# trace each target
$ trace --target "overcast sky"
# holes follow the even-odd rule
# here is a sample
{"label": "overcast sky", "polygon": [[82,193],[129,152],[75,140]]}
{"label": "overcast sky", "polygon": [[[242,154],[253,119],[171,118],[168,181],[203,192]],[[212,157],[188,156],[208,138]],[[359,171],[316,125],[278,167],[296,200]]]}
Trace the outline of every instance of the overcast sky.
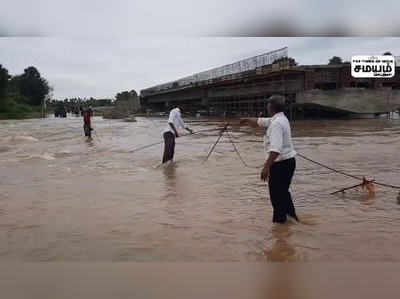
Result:
{"label": "overcast sky", "polygon": [[237,0],[106,0],[1,0],[0,19],[0,35],[14,36],[19,35],[47,35],[56,36],[65,35],[126,37],[135,34],[183,34],[236,36],[275,35],[280,34],[286,36],[285,32],[303,36],[312,34],[368,35],[392,36],[400,34],[400,21],[398,17],[399,5],[397,0],[335,0],[331,1],[315,0],[253,0],[249,1]]}
{"label": "overcast sky", "polygon": [[[309,37],[330,35],[400,36],[400,19],[398,15],[398,1],[392,0],[369,1],[365,0],[338,0],[332,1],[310,0],[281,0],[277,1],[261,0],[244,1],[240,0],[170,0],[166,1],[154,0],[136,1],[120,0],[0,0],[0,62],[13,74],[22,73],[24,68],[31,65],[36,66],[53,87],[55,98],[76,97],[114,97],[118,91],[145,88],[286,46],[290,47],[289,54],[302,64],[313,64],[326,63],[331,56],[337,55],[348,61],[352,55],[368,54],[380,54],[388,50],[400,56],[400,38],[343,38]],[[309,36],[278,38],[273,36],[289,36]]]}
{"label": "overcast sky", "polygon": [[352,55],[379,55],[386,51],[390,51],[395,55],[400,55],[400,38],[370,38],[360,37],[356,38],[336,37],[325,38],[311,37],[306,38],[298,37],[262,37],[252,38],[240,37],[236,38],[218,37],[160,37],[152,36],[147,38],[141,37],[123,39],[119,38],[64,38],[44,37],[30,38],[24,37],[0,38],[0,64],[7,68],[11,74],[20,74],[28,66],[35,65],[54,89],[54,97],[60,99],[67,97],[83,97],[110,98],[120,91],[134,89],[139,92],[143,88],[173,80],[215,67],[220,66],[286,46],[289,48],[289,56],[294,57],[299,64],[325,64],[332,56],[337,55],[348,61]]}

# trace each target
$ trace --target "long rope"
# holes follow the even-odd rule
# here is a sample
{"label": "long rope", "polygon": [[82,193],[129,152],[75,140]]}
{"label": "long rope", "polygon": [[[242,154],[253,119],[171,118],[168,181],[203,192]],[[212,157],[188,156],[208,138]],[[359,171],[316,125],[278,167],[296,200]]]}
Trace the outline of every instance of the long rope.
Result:
{"label": "long rope", "polygon": [[[203,162],[207,161],[222,137],[224,133],[226,133],[231,144],[232,144],[233,148],[239,159],[246,168],[259,169],[263,166],[251,166],[244,160],[232,138],[231,134],[227,130],[229,124],[226,124],[222,130],[218,128],[208,129],[198,131],[191,134],[183,135],[182,137],[200,134],[203,132],[220,130],[220,134],[219,134],[218,138],[211,148],[208,154]],[[356,176],[340,170],[338,170],[307,157],[299,153],[296,154],[303,159],[327,169],[336,173],[352,178],[356,180],[363,180],[363,178]],[[163,141],[158,142],[143,146],[129,151],[131,153],[135,152],[163,143]],[[386,187],[400,190],[400,186],[378,182],[374,180],[374,184]]]}
{"label": "long rope", "polygon": [[344,193],[344,191],[345,191],[359,187],[366,186],[367,183],[373,183],[376,181],[372,180],[370,181],[363,181],[362,183],[348,187],[340,189],[340,190],[330,193],[330,195],[333,195],[339,193]]}
{"label": "long rope", "polygon": [[[358,180],[362,180],[364,179],[347,173],[345,172],[334,169],[328,166],[318,162],[306,157],[305,156],[298,153],[297,154],[297,155],[304,159],[320,166],[328,169],[340,174],[353,178]],[[374,181],[374,184],[382,186],[400,190],[400,186],[393,185],[380,182]]]}
{"label": "long rope", "polygon": [[[160,141],[151,144],[136,148],[130,151],[129,152],[129,153],[133,153],[148,148],[158,145],[164,142],[165,141]],[[202,132],[212,131],[219,130],[221,130],[218,128],[214,128],[212,129],[208,129],[202,130],[195,132],[192,134],[183,135],[180,137],[184,137],[198,134]]]}
{"label": "long rope", "polygon": [[137,148],[136,148],[132,150],[128,152],[131,153],[132,153],[143,150],[144,149],[149,148],[153,146],[158,145],[164,142],[165,141],[162,141],[158,142],[147,145]]}
{"label": "long rope", "polygon": [[205,163],[211,155],[215,148],[218,143],[222,137],[224,132],[226,131],[229,124],[226,124],[223,129],[222,129],[218,138],[211,148],[208,154],[204,160],[203,159],[203,163]]}
{"label": "long rope", "polygon": [[306,160],[313,163],[330,170],[337,173],[344,175],[348,177],[350,177],[357,180],[362,180],[362,178],[346,173],[342,171],[338,170],[335,169],[318,162],[311,159],[299,153],[297,153],[297,155]]}
{"label": "long rope", "polygon": [[248,168],[257,169],[261,168],[262,167],[252,166],[248,165],[244,159],[242,157],[238,149],[232,139],[232,137],[231,135],[227,130],[226,133],[233,147],[235,152],[244,166]]}
{"label": "long rope", "polygon": [[382,186],[391,188],[395,189],[399,189],[400,191],[400,186],[393,185],[379,182],[374,182],[374,184]]}
{"label": "long rope", "polygon": [[[328,169],[332,171],[357,180],[363,180],[363,178],[356,176],[353,175],[333,168],[311,159],[299,153],[297,153],[298,156],[306,160],[322,167]],[[229,139],[233,146],[235,151],[243,165],[248,168],[262,168],[260,167],[250,166],[242,157],[242,156],[233,141],[228,131],[227,130],[227,134],[229,138]],[[378,182],[374,180],[374,184],[389,188],[398,189],[400,190],[400,186],[393,185],[380,182]]]}

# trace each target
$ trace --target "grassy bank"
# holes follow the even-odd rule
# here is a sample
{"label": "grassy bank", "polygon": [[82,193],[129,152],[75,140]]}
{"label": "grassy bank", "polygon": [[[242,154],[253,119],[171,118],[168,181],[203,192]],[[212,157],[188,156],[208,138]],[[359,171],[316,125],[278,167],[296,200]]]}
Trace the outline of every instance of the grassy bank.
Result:
{"label": "grassy bank", "polygon": [[4,120],[5,119],[21,119],[36,118],[40,118],[41,116],[41,107],[39,106],[31,106],[26,104],[20,103],[15,102],[15,101],[10,100],[2,107],[0,107],[0,119]]}
{"label": "grassy bank", "polygon": [[41,112],[33,112],[29,113],[0,113],[0,120],[15,119],[25,119],[40,118],[41,116]]}

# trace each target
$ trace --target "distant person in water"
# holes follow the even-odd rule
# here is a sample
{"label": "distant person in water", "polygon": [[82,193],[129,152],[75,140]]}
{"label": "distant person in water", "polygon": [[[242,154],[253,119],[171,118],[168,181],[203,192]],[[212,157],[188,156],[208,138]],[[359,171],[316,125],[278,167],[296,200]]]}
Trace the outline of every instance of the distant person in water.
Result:
{"label": "distant person in water", "polygon": [[89,109],[83,110],[83,117],[84,125],[83,125],[85,136],[89,138],[89,139],[93,138],[91,136],[91,132],[93,129],[91,126],[91,118],[93,114],[93,113],[89,106]]}
{"label": "distant person in water", "polygon": [[175,108],[170,111],[169,115],[167,128],[163,131],[164,147],[164,152],[163,156],[162,163],[164,163],[168,161],[172,161],[174,157],[175,147],[175,138],[179,138],[178,128],[184,129],[191,133],[194,133],[190,128],[186,127],[182,119],[181,114],[181,108]]}
{"label": "distant person in water", "polygon": [[254,127],[258,126],[264,129],[264,145],[266,157],[263,169],[260,176],[263,181],[268,181],[269,192],[273,210],[273,223],[285,223],[288,215],[299,222],[289,189],[296,167],[296,159],[295,161],[296,152],[293,146],[290,124],[284,113],[285,101],[284,97],[277,95],[269,98],[267,109],[270,117],[247,118],[241,120],[241,124],[248,124]]}

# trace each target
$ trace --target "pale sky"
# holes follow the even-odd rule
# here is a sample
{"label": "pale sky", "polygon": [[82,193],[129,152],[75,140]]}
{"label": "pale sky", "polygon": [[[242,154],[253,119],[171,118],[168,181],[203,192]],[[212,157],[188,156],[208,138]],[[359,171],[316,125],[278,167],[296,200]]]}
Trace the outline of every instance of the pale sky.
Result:
{"label": "pale sky", "polygon": [[400,21],[398,17],[399,5],[397,0],[336,0],[332,1],[314,0],[253,0],[249,1],[235,0],[127,0],[1,0],[0,19],[0,36],[30,35],[63,36],[119,37],[124,38],[139,34],[146,35],[152,34],[246,36],[275,36],[279,35],[287,36],[286,31],[296,35],[330,35],[335,34],[346,35],[389,36],[400,35]]}
{"label": "pale sky", "polygon": [[[358,0],[349,1],[291,0],[270,1],[266,0],[204,0],[200,1],[184,0],[155,1],[97,0],[1,0],[0,21],[0,63],[13,74],[23,73],[23,69],[31,65],[36,66],[54,89],[54,97],[60,99],[67,97],[82,97],[113,98],[118,91],[135,89],[136,91],[195,73],[288,46],[289,56],[293,57],[301,64],[324,64],[335,54],[348,61],[352,55],[377,55],[387,51],[400,56],[400,38],[387,38],[382,36],[400,36],[400,20],[397,15],[398,9],[397,1],[389,0],[374,1]],[[364,37],[316,37],[327,35],[356,35]],[[298,37],[270,37],[279,35],[302,36]]]}
{"label": "pale sky", "polygon": [[294,57],[299,64],[325,64],[334,54],[348,60],[354,55],[379,55],[386,51],[390,51],[395,55],[400,55],[400,38],[370,38],[360,37],[356,38],[338,37],[323,38],[317,37],[287,37],[283,38],[271,37],[259,37],[255,38],[243,37],[234,38],[222,37],[153,37],[113,38],[86,38],[26,37],[0,38],[0,63],[9,70],[10,74],[21,74],[26,67],[34,65],[54,88],[54,98],[61,99],[68,97],[82,97],[113,98],[117,92],[134,89],[138,92],[142,89],[177,79],[198,72],[287,46],[289,50],[289,56]]}

